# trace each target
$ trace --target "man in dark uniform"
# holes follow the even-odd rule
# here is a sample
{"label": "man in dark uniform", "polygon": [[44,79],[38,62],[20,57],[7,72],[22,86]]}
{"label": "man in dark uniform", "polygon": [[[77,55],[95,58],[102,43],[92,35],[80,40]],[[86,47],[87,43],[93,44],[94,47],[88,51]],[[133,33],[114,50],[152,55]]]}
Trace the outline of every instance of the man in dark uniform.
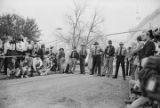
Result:
{"label": "man in dark uniform", "polygon": [[102,50],[99,46],[99,44],[100,43],[96,42],[94,44],[95,47],[92,51],[93,63],[92,67],[92,71],[90,75],[93,75],[97,66],[98,70],[98,76],[101,76],[101,64],[102,60],[101,62],[102,59],[101,59],[103,51]]}
{"label": "man in dark uniform", "polygon": [[87,51],[85,47],[85,44],[82,44],[81,47],[81,49],[79,53],[80,59],[80,72],[81,74],[85,74],[85,60],[87,55]]}
{"label": "man in dark uniform", "polygon": [[125,60],[126,52],[126,48],[122,47],[124,46],[123,42],[119,42],[121,43],[119,45],[121,46],[117,49],[116,54],[116,60],[117,58],[116,63],[116,67],[115,76],[112,78],[117,78],[118,74],[118,72],[120,64],[121,64],[123,76],[124,81],[125,79]]}

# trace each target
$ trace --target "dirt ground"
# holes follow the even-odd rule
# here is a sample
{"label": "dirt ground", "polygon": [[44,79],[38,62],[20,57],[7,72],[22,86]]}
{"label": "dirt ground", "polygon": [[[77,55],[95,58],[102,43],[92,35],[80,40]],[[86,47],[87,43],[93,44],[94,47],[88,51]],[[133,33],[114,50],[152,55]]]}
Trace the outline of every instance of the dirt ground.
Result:
{"label": "dirt ground", "polygon": [[0,108],[124,108],[124,101],[127,97],[128,89],[128,81],[123,81],[121,76],[115,80],[115,79],[103,77],[92,76],[87,74],[88,75],[84,75],[76,74],[77,75],[69,74],[53,74],[55,75],[43,76],[35,77],[24,79],[4,80],[0,81]]}

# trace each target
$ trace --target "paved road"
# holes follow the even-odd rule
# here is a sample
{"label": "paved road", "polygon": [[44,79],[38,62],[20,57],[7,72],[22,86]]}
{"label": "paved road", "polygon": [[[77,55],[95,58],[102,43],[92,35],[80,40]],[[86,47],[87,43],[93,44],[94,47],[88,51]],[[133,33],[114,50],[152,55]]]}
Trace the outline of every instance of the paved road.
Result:
{"label": "paved road", "polygon": [[123,102],[124,100],[127,96],[127,81],[123,81],[122,78],[118,78],[117,80],[109,78],[86,75],[82,75],[76,74],[77,75],[65,74],[54,74],[56,75],[43,76],[35,77],[31,78],[23,79],[8,80],[0,81],[0,108],[123,108]]}

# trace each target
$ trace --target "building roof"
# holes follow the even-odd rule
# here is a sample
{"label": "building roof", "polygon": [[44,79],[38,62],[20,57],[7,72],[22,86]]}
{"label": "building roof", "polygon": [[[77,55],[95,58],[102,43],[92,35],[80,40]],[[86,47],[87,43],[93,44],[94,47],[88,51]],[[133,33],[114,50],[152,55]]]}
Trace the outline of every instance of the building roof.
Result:
{"label": "building roof", "polygon": [[[141,29],[145,24],[151,20],[152,20],[158,16],[159,14],[160,16],[160,8],[157,9],[152,13],[146,17],[139,23],[137,27],[134,28],[130,31],[136,31]],[[134,32],[130,34],[132,35],[130,36],[132,36],[137,33],[135,32]]]}

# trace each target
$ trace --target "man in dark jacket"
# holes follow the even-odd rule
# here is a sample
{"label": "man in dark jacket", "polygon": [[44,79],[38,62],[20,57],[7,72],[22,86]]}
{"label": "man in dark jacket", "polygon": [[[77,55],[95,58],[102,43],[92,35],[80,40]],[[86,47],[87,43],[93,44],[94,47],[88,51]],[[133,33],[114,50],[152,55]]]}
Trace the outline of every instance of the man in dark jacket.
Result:
{"label": "man in dark jacket", "polygon": [[80,72],[81,74],[85,74],[85,60],[87,55],[87,51],[85,47],[85,44],[82,44],[81,47],[81,49],[79,53],[80,59]]}
{"label": "man in dark jacket", "polygon": [[141,55],[140,59],[144,59],[142,58],[153,56],[155,51],[155,45],[153,41],[152,40],[153,37],[151,36],[149,32],[145,31],[144,33],[143,31],[142,39],[145,43],[141,51],[142,55],[141,53],[142,57]]}
{"label": "man in dark jacket", "polygon": [[60,72],[61,73],[65,72],[64,71],[64,67],[63,67],[65,60],[65,53],[63,48],[61,48],[59,49],[58,60],[58,69]]}
{"label": "man in dark jacket", "polygon": [[113,47],[112,42],[110,39],[108,42],[108,45],[105,50],[104,55],[105,59],[105,63],[103,71],[103,75],[106,75],[106,70],[107,72],[107,76],[109,76],[107,77],[112,76],[113,70],[113,63],[115,51],[114,45]]}
{"label": "man in dark jacket", "polygon": [[71,53],[70,57],[71,59],[71,63],[72,61],[71,65],[72,64],[70,68],[70,70],[73,74],[75,71],[78,58],[79,60],[79,55],[76,49],[76,47],[74,47],[72,52]]}
{"label": "man in dark jacket", "polygon": [[45,53],[45,46],[46,45],[42,44],[40,49],[38,51],[38,55],[40,55],[40,57],[42,60],[43,61]]}

